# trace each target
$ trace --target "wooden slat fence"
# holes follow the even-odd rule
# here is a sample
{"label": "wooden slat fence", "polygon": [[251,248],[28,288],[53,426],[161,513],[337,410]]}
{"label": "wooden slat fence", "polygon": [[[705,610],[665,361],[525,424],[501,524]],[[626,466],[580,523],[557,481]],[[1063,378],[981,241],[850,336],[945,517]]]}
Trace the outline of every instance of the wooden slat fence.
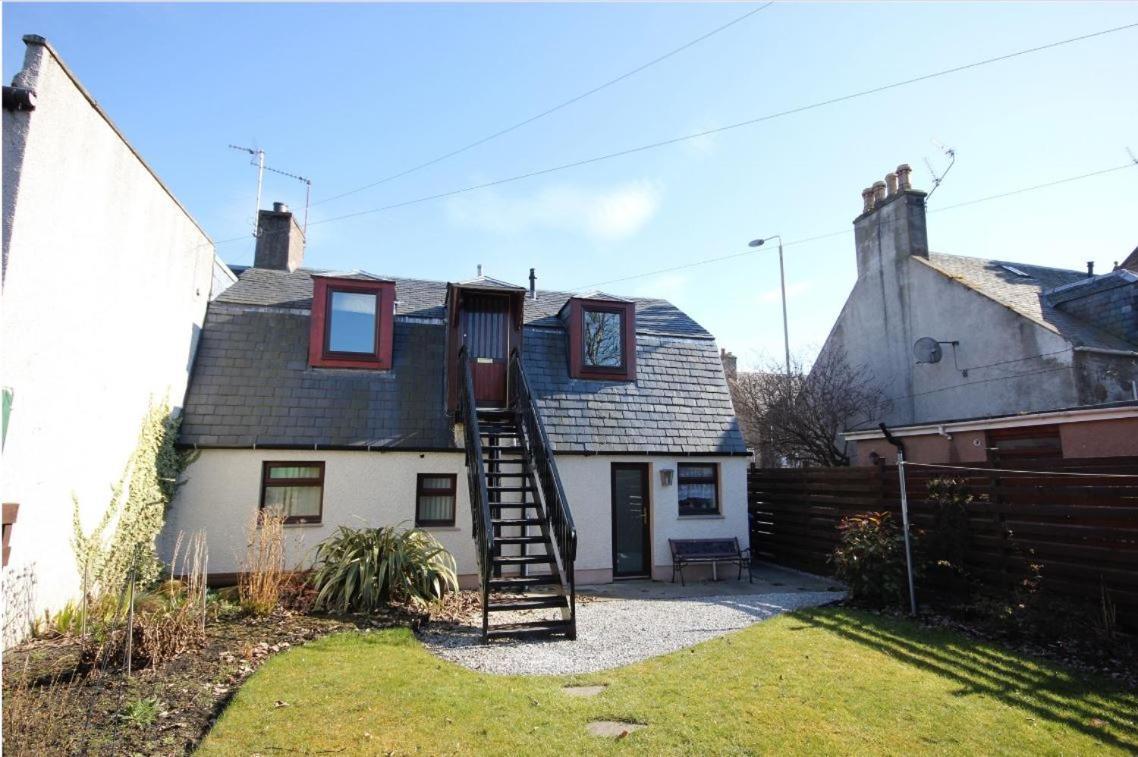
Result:
{"label": "wooden slat fence", "polygon": [[[1104,590],[1117,608],[1119,620],[1132,628],[1138,627],[1138,457],[1068,461],[1047,461],[1043,471],[1027,460],[1015,466],[1031,473],[949,470],[906,466],[910,514],[915,528],[928,529],[933,522],[926,489],[930,479],[947,476],[966,481],[975,499],[969,506],[969,567],[971,572],[991,585],[1007,585],[1024,575],[1027,559],[1041,565],[1044,589],[1086,600],[1100,600]],[[872,511],[892,511],[900,524],[900,487],[896,466],[749,470],[748,481],[752,550],[757,558],[816,572],[832,572],[827,560],[838,540],[838,524],[847,515]],[[1085,477],[1055,475],[1066,472],[1097,474]],[[1104,474],[1130,474],[1133,478],[1111,478]],[[969,463],[968,468],[989,468],[993,466]]]}

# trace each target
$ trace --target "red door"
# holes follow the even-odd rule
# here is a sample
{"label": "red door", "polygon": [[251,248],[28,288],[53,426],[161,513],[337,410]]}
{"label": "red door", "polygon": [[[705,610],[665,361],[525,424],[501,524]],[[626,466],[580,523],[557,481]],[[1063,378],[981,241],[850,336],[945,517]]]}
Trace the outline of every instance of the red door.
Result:
{"label": "red door", "polygon": [[490,407],[505,407],[507,403],[507,382],[510,328],[509,307],[509,298],[504,296],[467,293],[463,300],[462,324],[463,342],[470,358],[476,405]]}

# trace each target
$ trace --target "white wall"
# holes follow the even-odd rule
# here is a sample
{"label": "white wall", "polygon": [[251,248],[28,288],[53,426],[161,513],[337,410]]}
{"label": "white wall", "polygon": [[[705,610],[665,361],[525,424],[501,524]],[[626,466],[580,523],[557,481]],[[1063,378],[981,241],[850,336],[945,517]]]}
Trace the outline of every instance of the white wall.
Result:
{"label": "white wall", "polygon": [[398,525],[408,528],[414,526],[417,473],[456,473],[457,477],[456,527],[427,529],[454,555],[460,574],[477,574],[476,555],[470,532],[471,521],[463,453],[445,453],[277,450],[203,450],[198,460],[192,464],[170,510],[162,541],[164,556],[168,556],[177,533],[206,529],[210,556],[210,574],[238,573],[245,546],[245,536],[260,502],[262,467],[264,461],[321,461],[326,464],[322,522],[314,525],[286,525],[286,563],[287,567],[308,567],[315,546],[342,525],[356,528]]}
{"label": "white wall", "polygon": [[6,268],[0,305],[0,380],[14,391],[14,404],[2,462],[1,499],[21,505],[12,535],[10,564],[5,573],[7,604],[5,638],[22,633],[17,595],[36,616],[78,595],[79,585],[70,544],[72,495],[78,496],[86,529],[98,521],[133,449],[151,397],[180,407],[211,284],[214,253],[211,241],[157,179],[46,46],[32,42],[17,83],[37,91],[35,111],[4,114],[4,228]]}
{"label": "white wall", "polygon": [[[169,515],[163,541],[167,556],[177,533],[206,529],[210,555],[210,573],[235,573],[239,568],[246,530],[255,515],[259,501],[263,461],[323,461],[326,467],[323,518],[319,525],[286,525],[287,566],[308,566],[315,545],[335,532],[338,526],[414,525],[416,474],[421,473],[457,473],[456,528],[428,528],[453,555],[466,585],[477,572],[463,453],[272,450],[204,450],[189,470]],[[650,464],[653,566],[656,577],[671,578],[667,538],[738,536],[743,547],[747,546],[746,465],[745,458],[677,458],[633,456],[559,456],[557,462],[578,533],[577,577],[580,584],[611,581],[612,554],[610,466],[614,461]],[[676,483],[664,488],[660,483],[659,469],[676,467],[676,462],[718,462],[720,469],[721,517],[679,518]]]}

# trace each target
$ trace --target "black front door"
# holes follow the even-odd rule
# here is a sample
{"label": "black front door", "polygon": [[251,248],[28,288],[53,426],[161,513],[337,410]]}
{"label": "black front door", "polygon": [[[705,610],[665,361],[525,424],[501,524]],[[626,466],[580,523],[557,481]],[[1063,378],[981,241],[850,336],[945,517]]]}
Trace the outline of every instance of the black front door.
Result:
{"label": "black front door", "polygon": [[615,577],[648,576],[651,572],[650,507],[648,488],[649,465],[641,463],[613,463],[612,470],[613,572]]}
{"label": "black front door", "polygon": [[469,354],[476,403],[481,406],[505,407],[507,398],[507,384],[510,326],[509,298],[501,296],[467,293],[464,298],[462,315],[463,341]]}

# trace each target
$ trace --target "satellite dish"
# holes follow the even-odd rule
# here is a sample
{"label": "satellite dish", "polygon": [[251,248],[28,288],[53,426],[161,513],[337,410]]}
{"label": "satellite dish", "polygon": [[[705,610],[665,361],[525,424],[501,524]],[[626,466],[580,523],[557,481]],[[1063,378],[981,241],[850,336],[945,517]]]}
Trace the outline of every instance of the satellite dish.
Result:
{"label": "satellite dish", "polygon": [[942,357],[942,349],[938,340],[928,337],[923,337],[916,341],[913,348],[914,355],[918,364],[925,363],[933,364],[939,362]]}

